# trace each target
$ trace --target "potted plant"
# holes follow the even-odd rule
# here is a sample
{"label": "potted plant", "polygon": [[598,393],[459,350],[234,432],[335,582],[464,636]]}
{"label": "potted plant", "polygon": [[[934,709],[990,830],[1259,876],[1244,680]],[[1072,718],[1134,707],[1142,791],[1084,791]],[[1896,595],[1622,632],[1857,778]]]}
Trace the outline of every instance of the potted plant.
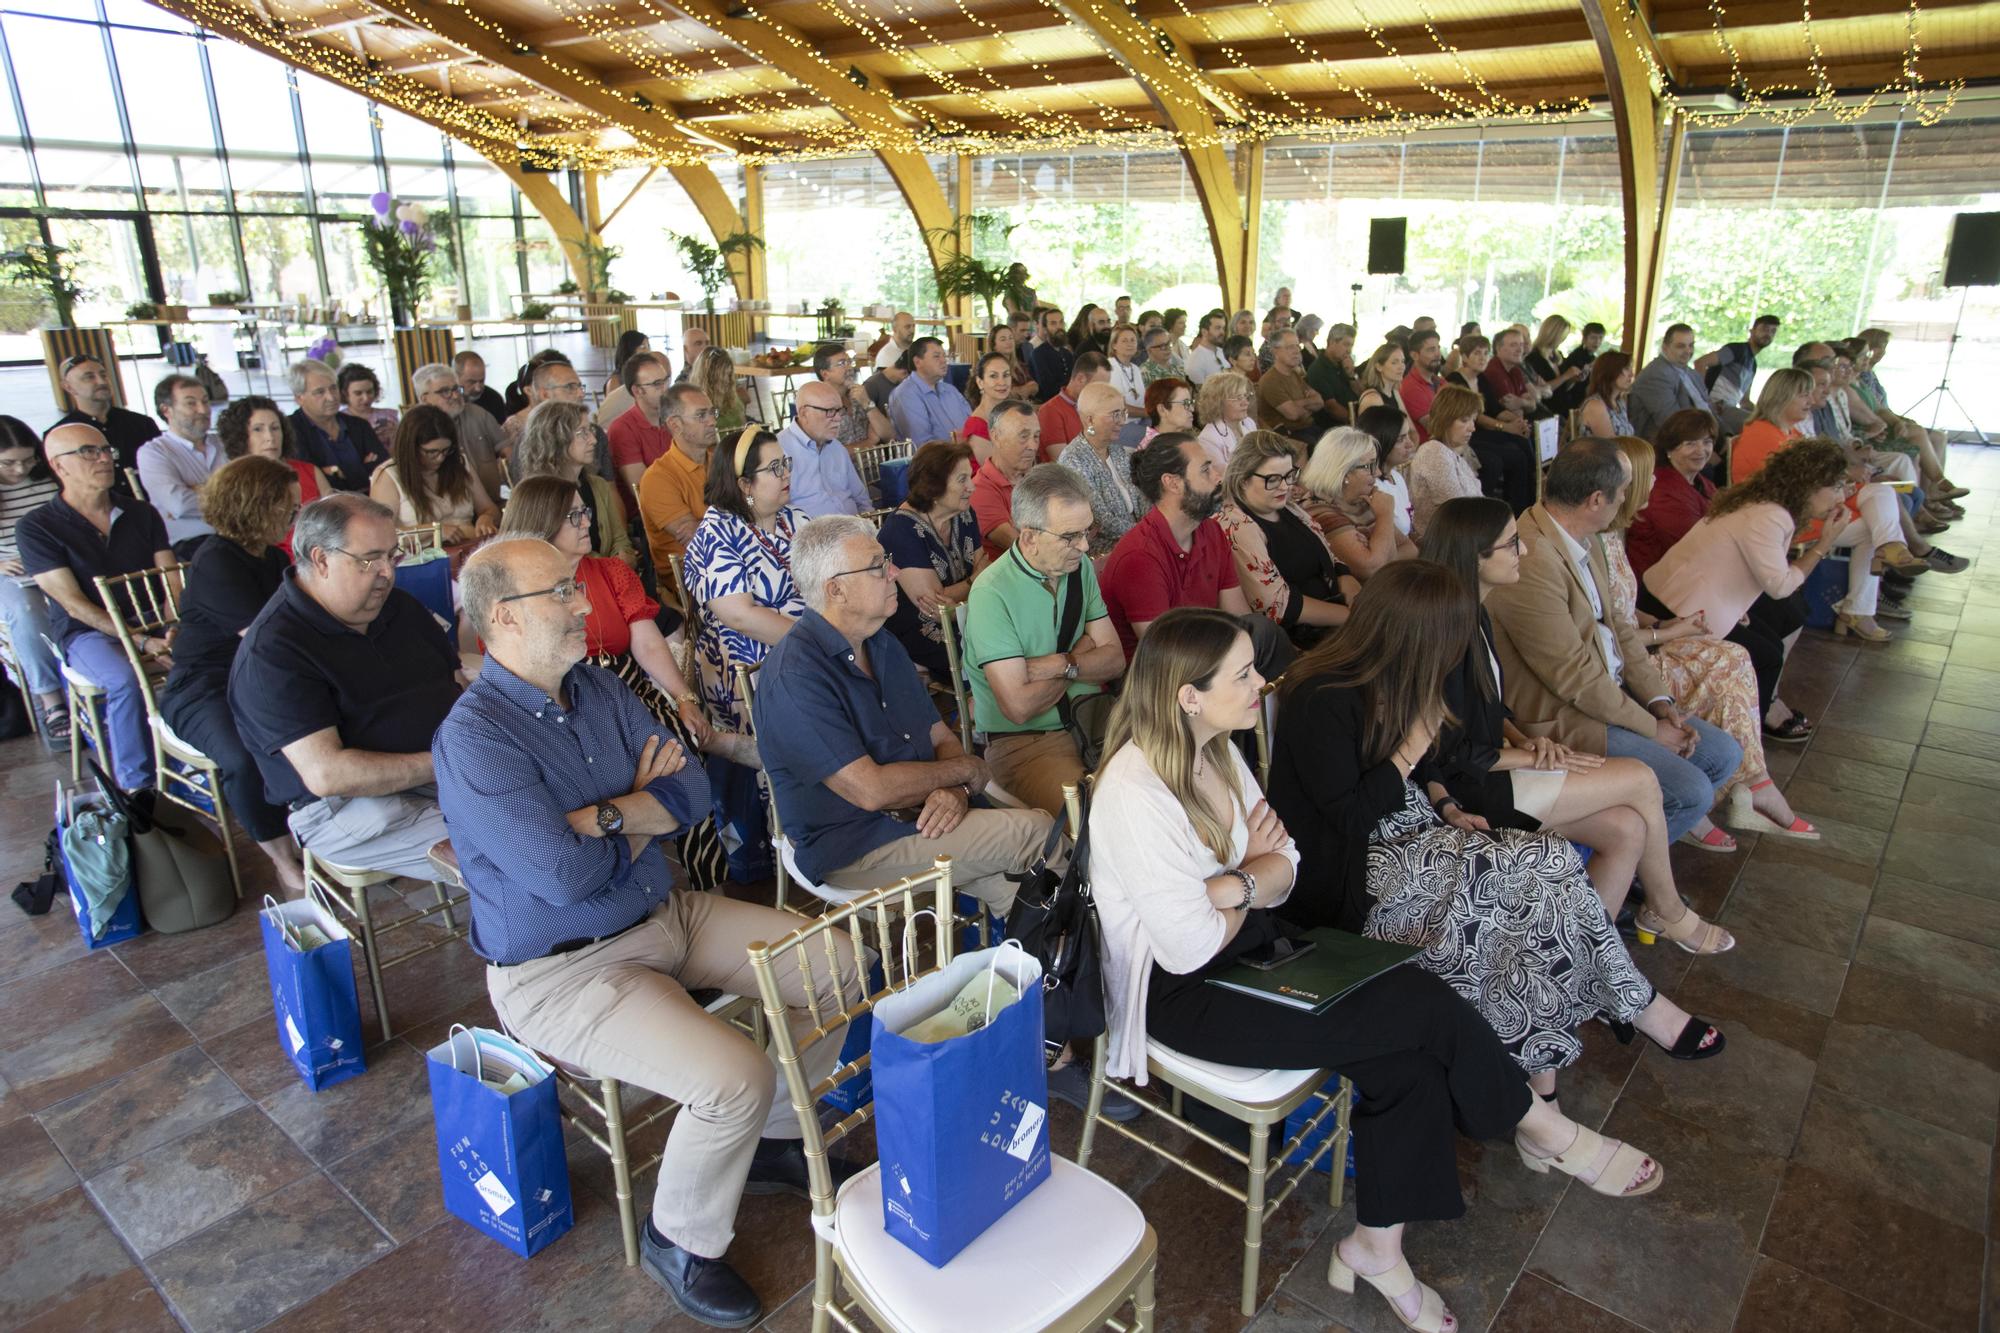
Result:
{"label": "potted plant", "polygon": [[622,255],[622,247],[605,245],[600,242],[586,240],[577,244],[576,248],[583,263],[585,280],[585,299],[594,302],[607,300],[610,287],[609,270],[612,263]]}
{"label": "potted plant", "polygon": [[995,321],[994,301],[1005,296],[1013,296],[1018,303],[1025,303],[1026,284],[1012,275],[1012,262],[1004,259],[987,262],[964,252],[963,245],[968,232],[987,236],[992,243],[986,248],[994,249],[1010,235],[1013,228],[994,214],[976,213],[949,227],[929,229],[924,233],[948,248],[952,252],[935,267],[935,278],[940,297],[947,299],[980,299],[984,304],[989,328]]}
{"label": "potted plant", "polygon": [[207,298],[210,307],[233,307],[243,304],[247,299],[243,293],[232,290],[208,293]]}
{"label": "potted plant", "polygon": [[382,283],[396,326],[410,326],[428,293],[432,282],[431,259],[438,246],[428,224],[428,213],[421,204],[407,203],[397,206],[387,193],[376,193],[370,200],[375,215],[361,224],[365,257]]}
{"label": "potted plant", "polygon": [[125,311],[126,318],[133,320],[151,320],[159,318],[159,307],[156,303],[149,301],[141,301],[129,305]]}
{"label": "potted plant", "polygon": [[58,328],[74,328],[74,306],[88,293],[76,280],[65,247],[38,241],[24,244],[19,249],[0,255],[0,264],[6,264],[9,279],[23,286],[39,288],[49,301]]}
{"label": "potted plant", "polygon": [[556,292],[561,295],[576,295],[579,290],[578,285],[574,279],[566,279],[557,285]]}
{"label": "potted plant", "polygon": [[751,249],[764,247],[762,239],[747,231],[738,231],[723,237],[712,245],[694,236],[669,230],[667,234],[674,243],[684,264],[703,288],[706,313],[712,318],[715,314],[715,298],[725,281],[731,280],[727,256],[740,253],[747,254]]}

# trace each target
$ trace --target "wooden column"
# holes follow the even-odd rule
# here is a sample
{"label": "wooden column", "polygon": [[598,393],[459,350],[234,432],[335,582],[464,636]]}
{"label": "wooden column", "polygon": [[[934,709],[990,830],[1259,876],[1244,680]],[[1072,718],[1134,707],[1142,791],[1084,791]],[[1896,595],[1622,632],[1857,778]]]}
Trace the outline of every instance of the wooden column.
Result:
{"label": "wooden column", "polygon": [[[1582,0],[1584,13],[1603,62],[1618,143],[1625,235],[1624,349],[1638,361],[1649,344],[1650,325],[1657,307],[1668,219],[1662,205],[1672,206],[1662,187],[1661,159],[1663,112],[1658,81],[1669,68],[1642,13],[1627,7],[1623,0]],[[1667,164],[1666,179],[1673,182],[1678,170],[1678,153]]]}

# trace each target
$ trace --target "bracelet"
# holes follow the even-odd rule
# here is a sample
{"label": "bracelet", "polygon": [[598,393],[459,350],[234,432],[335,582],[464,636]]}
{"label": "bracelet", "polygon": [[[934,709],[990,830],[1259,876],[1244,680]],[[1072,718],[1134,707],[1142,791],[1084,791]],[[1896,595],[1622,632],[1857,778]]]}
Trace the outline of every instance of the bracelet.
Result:
{"label": "bracelet", "polygon": [[1235,876],[1245,886],[1242,900],[1237,906],[1237,910],[1247,911],[1254,905],[1257,888],[1254,876],[1239,867],[1227,869],[1224,873]]}
{"label": "bracelet", "polygon": [[685,691],[675,696],[676,703],[691,703],[699,707],[702,703],[699,695],[692,691]]}
{"label": "bracelet", "polygon": [[1454,797],[1448,794],[1434,803],[1434,808],[1441,816],[1447,806],[1454,807],[1463,810],[1462,804]]}

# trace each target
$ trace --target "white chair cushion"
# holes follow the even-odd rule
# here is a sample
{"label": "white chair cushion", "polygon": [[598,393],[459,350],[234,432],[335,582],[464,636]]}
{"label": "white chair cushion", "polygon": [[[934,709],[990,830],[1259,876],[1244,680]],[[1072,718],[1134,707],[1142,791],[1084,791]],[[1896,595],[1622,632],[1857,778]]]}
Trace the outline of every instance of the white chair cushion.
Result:
{"label": "white chair cushion", "polygon": [[76,668],[65,661],[60,663],[60,671],[67,682],[81,693],[88,695],[101,695],[105,692],[103,686],[85,676]]}
{"label": "white chair cushion", "polygon": [[941,1269],[932,1266],[884,1229],[880,1165],[872,1165],[842,1186],[835,1204],[835,1240],[851,1282],[894,1328],[915,1333],[996,1333],[1044,1329],[1103,1283],[1131,1256],[1144,1239],[1145,1216],[1122,1190],[1062,1156],[1051,1153],[1051,1175]]}
{"label": "white chair cushion", "polygon": [[1150,1038],[1147,1042],[1147,1058],[1163,1072],[1182,1081],[1203,1086],[1235,1101],[1255,1104],[1281,1101],[1305,1087],[1316,1086],[1325,1079],[1324,1070],[1267,1070],[1226,1065],[1193,1058],[1177,1052]]}
{"label": "white chair cushion", "polygon": [[171,728],[163,716],[156,715],[152,719],[153,724],[158,730],[164,745],[175,757],[203,766],[214,766],[214,761],[210,759],[197,748],[181,739]]}
{"label": "white chair cushion", "polygon": [[844,904],[863,896],[862,892],[845,889],[835,886],[819,884],[800,870],[796,862],[794,845],[789,837],[781,835],[775,840],[782,864],[791,877],[813,895],[835,905]]}

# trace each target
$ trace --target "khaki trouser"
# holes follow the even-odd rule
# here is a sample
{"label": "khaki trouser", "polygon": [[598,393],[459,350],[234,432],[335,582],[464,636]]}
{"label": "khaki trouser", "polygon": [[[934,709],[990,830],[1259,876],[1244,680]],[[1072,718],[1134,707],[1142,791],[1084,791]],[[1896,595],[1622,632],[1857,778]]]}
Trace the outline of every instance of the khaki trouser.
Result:
{"label": "khaki trouser", "polygon": [[985,757],[994,782],[1028,806],[1063,818],[1062,786],[1080,784],[1085,771],[1076,744],[1066,730],[1034,733],[1004,733],[991,736]]}
{"label": "khaki trouser", "polygon": [[[582,1070],[633,1084],[682,1102],[665,1147],[652,1208],[653,1225],[660,1234],[696,1255],[720,1258],[730,1246],[737,1208],[759,1138],[798,1138],[799,1126],[772,1059],[742,1031],[703,1011],[687,991],[716,988],[747,997],[759,993],[746,949],[755,940],[775,941],[802,923],[796,915],[712,894],[676,892],[644,922],[613,938],[577,951],[487,970],[488,993],[506,1029],[536,1050]],[[840,935],[841,979],[827,976],[823,952],[815,947],[813,980],[822,1014],[837,1006],[839,987],[858,995],[852,943]],[[809,1028],[795,950],[773,961],[795,1034]],[[840,1041],[827,1038],[805,1053],[800,1066],[809,1083],[825,1077],[837,1062]]]}
{"label": "khaki trouser", "polygon": [[824,882],[850,891],[866,891],[892,884],[902,878],[930,870],[937,856],[951,856],[954,890],[975,896],[994,914],[1004,916],[1012,904],[1018,886],[1004,876],[1026,870],[1039,855],[1050,828],[1051,816],[1039,810],[971,809],[954,829],[935,839],[915,833],[892,842],[827,875]]}

